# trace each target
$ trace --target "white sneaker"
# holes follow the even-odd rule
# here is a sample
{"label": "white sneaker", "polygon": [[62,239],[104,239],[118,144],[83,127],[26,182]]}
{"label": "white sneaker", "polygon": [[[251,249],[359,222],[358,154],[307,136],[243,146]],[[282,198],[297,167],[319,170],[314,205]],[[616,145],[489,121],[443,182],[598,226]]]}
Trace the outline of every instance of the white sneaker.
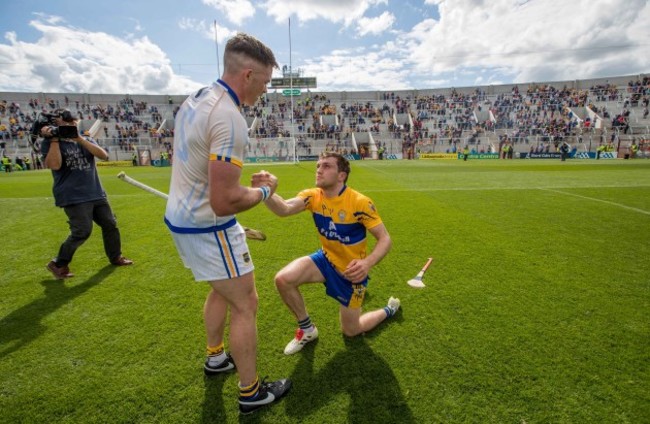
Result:
{"label": "white sneaker", "polygon": [[309,332],[299,328],[297,329],[295,337],[288,343],[284,350],[284,354],[289,355],[294,354],[298,352],[303,349],[304,345],[318,338],[318,331],[315,325],[313,331]]}
{"label": "white sneaker", "polygon": [[387,304],[388,308],[392,310],[392,315],[396,315],[394,314],[399,310],[401,302],[398,298],[390,297]]}

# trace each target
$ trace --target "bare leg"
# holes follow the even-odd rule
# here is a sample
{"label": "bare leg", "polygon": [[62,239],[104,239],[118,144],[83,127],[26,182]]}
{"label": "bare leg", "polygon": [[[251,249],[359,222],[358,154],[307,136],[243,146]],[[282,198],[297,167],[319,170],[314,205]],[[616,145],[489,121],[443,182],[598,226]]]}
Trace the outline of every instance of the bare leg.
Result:
{"label": "bare leg", "polygon": [[[230,350],[238,371],[241,385],[246,386],[252,384],[257,376],[256,365],[256,315],[258,303],[258,298],[254,283],[254,277],[253,272],[233,279],[210,282],[217,295],[217,300],[213,302],[217,308],[223,307],[225,301],[230,308],[231,319],[230,324]],[[218,319],[223,318],[222,327],[225,321],[225,312],[219,311],[215,312],[211,311],[212,302],[206,302],[211,310],[206,313],[206,317],[216,318],[215,324],[205,324],[209,338],[219,333],[219,323]],[[223,303],[219,298],[223,299]]]}
{"label": "bare leg", "polygon": [[342,331],[345,336],[352,337],[364,333],[373,329],[387,318],[387,315],[383,308],[362,314],[360,308],[356,309],[349,308],[342,305],[340,307],[340,316]]}
{"label": "bare leg", "polygon": [[208,294],[204,306],[204,320],[206,331],[207,341],[207,345],[212,347],[220,344],[223,342],[225,325],[228,307],[226,300],[213,289]]}
{"label": "bare leg", "polygon": [[278,272],[275,277],[275,281],[276,287],[283,301],[294,315],[298,321],[305,319],[308,316],[303,297],[298,289],[300,285],[307,283],[322,283],[324,278],[310,257],[306,256],[297,259],[293,261]]}

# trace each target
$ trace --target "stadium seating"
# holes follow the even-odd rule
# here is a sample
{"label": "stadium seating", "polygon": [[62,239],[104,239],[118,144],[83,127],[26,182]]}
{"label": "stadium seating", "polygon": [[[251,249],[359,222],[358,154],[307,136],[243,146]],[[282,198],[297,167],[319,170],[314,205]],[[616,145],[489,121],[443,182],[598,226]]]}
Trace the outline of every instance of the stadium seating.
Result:
{"label": "stadium seating", "polygon": [[[650,117],[647,112],[650,95],[650,78],[642,75],[589,80],[423,90],[346,92],[304,92],[290,100],[273,90],[257,106],[244,108],[243,113],[251,131],[250,156],[262,158],[269,156],[291,158],[294,150],[298,156],[313,156],[331,148],[348,153],[366,151],[369,158],[376,158],[379,147],[384,146],[387,154],[401,155],[411,146],[422,152],[455,152],[467,145],[478,152],[500,152],[504,142],[511,142],[516,153],[542,149],[554,150],[565,140],[580,152],[595,151],[600,144],[612,142],[620,153],[624,155],[632,142],[650,144]],[[80,130],[90,132],[108,150],[113,160],[129,160],[134,149],[149,149],[155,159],[162,151],[171,150],[175,113],[186,95],[133,95],[0,92],[0,131],[5,153],[11,157],[30,154],[29,131],[38,111],[66,107],[81,119]]]}

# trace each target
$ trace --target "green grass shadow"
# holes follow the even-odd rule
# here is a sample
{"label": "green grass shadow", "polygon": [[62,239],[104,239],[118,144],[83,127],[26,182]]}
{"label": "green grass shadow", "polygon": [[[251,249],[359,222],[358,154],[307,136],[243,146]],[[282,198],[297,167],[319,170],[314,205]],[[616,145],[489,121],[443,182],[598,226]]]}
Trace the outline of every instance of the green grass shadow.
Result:
{"label": "green grass shadow", "polygon": [[43,319],[75,298],[83,294],[100,283],[116,269],[114,265],[107,265],[83,283],[73,286],[66,286],[64,282],[72,280],[57,280],[47,279],[40,282],[44,289],[44,297],[40,297],[12,312],[0,320],[0,359],[5,357],[19,350],[35,340],[46,331],[47,327],[42,324]]}

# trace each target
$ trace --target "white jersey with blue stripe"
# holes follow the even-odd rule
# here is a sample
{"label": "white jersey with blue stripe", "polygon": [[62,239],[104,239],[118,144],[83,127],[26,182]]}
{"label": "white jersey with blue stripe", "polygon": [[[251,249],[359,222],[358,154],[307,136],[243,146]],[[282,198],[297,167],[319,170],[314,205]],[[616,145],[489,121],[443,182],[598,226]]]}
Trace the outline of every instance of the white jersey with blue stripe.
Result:
{"label": "white jersey with blue stripe", "polygon": [[246,122],[239,109],[239,101],[236,95],[225,82],[219,80],[209,87],[205,87],[189,96],[181,106],[175,118],[174,150],[171,181],[165,216],[165,221],[172,232],[190,232],[213,231],[215,226],[220,227],[234,222],[234,215],[221,217],[216,215],[210,206],[208,176],[209,162],[215,160],[229,162],[236,166],[242,167],[248,138],[248,130]]}

